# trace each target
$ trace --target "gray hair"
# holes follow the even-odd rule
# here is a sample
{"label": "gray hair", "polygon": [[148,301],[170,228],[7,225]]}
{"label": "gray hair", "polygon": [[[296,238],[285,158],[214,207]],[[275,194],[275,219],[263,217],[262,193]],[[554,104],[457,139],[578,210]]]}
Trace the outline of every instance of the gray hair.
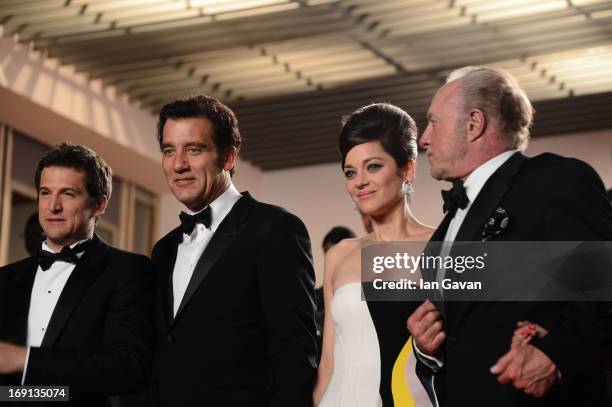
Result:
{"label": "gray hair", "polygon": [[448,83],[459,79],[461,85],[463,109],[466,114],[472,109],[479,109],[490,119],[494,120],[498,125],[503,137],[507,143],[508,147],[523,150],[527,147],[530,136],[530,129],[533,119],[534,110],[524,91],[520,87],[517,82],[507,71],[497,68],[468,66],[451,72],[446,79]]}

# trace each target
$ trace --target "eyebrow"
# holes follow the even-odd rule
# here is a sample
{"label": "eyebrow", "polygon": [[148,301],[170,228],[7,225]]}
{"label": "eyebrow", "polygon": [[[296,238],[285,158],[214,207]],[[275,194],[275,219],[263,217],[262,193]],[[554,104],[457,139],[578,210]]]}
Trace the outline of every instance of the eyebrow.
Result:
{"label": "eyebrow", "polygon": [[[59,190],[59,192],[64,192],[68,191],[77,192],[81,191],[81,188],[77,187],[61,187]],[[41,185],[39,188],[39,192],[44,190],[47,191],[52,191],[50,190],[52,189],[47,186]]]}
{"label": "eyebrow", "polygon": [[[376,156],[372,156],[374,157],[369,157],[363,160],[362,163],[364,164],[368,162],[376,159],[381,160],[383,160],[383,158]],[[348,164],[347,164],[343,167],[346,168],[354,168],[352,165]]]}
{"label": "eyebrow", "polygon": [[380,160],[384,160],[383,159],[382,157],[374,156],[372,157],[367,158],[362,161],[363,163],[367,163],[368,162],[376,159]]}
{"label": "eyebrow", "polygon": [[207,143],[199,142],[195,142],[195,141],[193,142],[189,142],[185,143],[184,147],[207,147],[210,145]]}
{"label": "eyebrow", "polygon": [[[200,147],[205,148],[209,146],[209,144],[207,143],[192,141],[193,142],[188,142],[183,145],[183,147]],[[163,143],[162,145],[162,149],[167,148],[176,148],[175,146],[169,143]]]}

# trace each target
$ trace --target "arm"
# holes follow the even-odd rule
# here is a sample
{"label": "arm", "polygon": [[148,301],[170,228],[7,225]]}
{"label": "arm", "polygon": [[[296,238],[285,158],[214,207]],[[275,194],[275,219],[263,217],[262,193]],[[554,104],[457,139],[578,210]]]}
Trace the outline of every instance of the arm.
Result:
{"label": "arm", "polygon": [[268,358],[274,380],[274,388],[269,407],[310,407],[312,403],[311,394],[316,365],[316,359],[314,287],[314,273],[311,262],[310,243],[305,226],[298,218],[284,211],[271,220],[267,234],[261,238],[265,240],[258,262],[257,269],[262,309],[268,325],[267,330]]}
{"label": "arm", "polygon": [[103,347],[99,349],[91,349],[83,348],[75,349],[31,348],[24,385],[69,385],[73,394],[100,396],[135,392],[144,388],[148,383],[150,373],[154,332],[151,311],[152,307],[154,270],[149,260],[143,257],[138,257],[138,263],[131,262],[123,265],[126,277],[115,288],[108,304],[108,311],[104,319]]}
{"label": "arm", "polygon": [[[605,194],[605,189],[598,175],[588,164],[578,160],[568,159],[568,163],[564,168],[556,170],[555,179],[562,184],[552,189],[557,193],[551,200],[546,220],[547,240],[584,241],[612,241],[612,210]],[[610,304],[602,303],[573,302],[575,303],[559,303],[554,312],[535,321],[549,331],[548,335],[533,344],[552,360],[559,370],[564,382],[579,377],[582,373],[599,365],[605,350],[604,323],[601,308]],[[575,270],[586,278],[589,278],[589,269]],[[569,195],[565,191],[572,191]]]}
{"label": "arm", "polygon": [[333,358],[335,329],[331,314],[331,303],[333,295],[333,290],[332,277],[335,267],[333,256],[334,252],[332,247],[325,258],[324,282],[323,286],[325,310],[322,350],[321,360],[317,372],[317,379],[315,388],[313,392],[313,398],[314,406],[318,406],[330,380],[333,372],[334,356]]}
{"label": "arm", "polygon": [[408,319],[407,324],[407,328],[412,335],[414,348],[417,360],[434,373],[441,369],[443,365],[442,350],[446,336],[442,319],[434,304],[430,301],[426,299],[413,313]]}
{"label": "arm", "polygon": [[[610,322],[605,316],[611,304],[586,302],[560,302],[540,305],[531,314],[538,325],[546,329],[547,334],[534,343],[512,348],[491,369],[501,383],[510,383],[530,396],[541,397],[560,379],[565,383],[569,383],[593,370],[599,369],[606,349],[606,332]],[[564,159],[551,169],[547,182],[551,186],[549,199],[546,203],[544,230],[546,241],[612,241],[612,209],[607,200],[602,182],[592,168],[585,163],[574,159]],[[571,271],[587,278],[591,277],[587,263],[573,259],[568,265]],[[601,268],[600,264],[593,267]]]}

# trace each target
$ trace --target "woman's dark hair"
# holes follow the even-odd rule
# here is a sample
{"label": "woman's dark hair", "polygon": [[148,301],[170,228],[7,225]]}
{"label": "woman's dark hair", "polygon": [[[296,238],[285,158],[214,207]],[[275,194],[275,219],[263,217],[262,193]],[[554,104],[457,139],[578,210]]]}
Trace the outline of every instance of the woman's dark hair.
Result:
{"label": "woman's dark hair", "polygon": [[357,145],[372,141],[379,141],[385,151],[392,157],[399,168],[404,167],[409,161],[417,158],[417,129],[415,121],[403,110],[398,107],[388,103],[375,103],[360,108],[344,119],[338,142],[338,147],[342,161],[342,167],[344,167],[346,157],[349,151]]}
{"label": "woman's dark hair", "polygon": [[45,240],[45,235],[43,230],[39,222],[38,212],[35,212],[28,218],[25,224],[24,229],[24,238],[25,246],[26,250],[30,256],[34,256],[38,251],[41,247],[41,243]]}
{"label": "woman's dark hair", "polygon": [[355,233],[347,227],[341,226],[335,226],[326,234],[323,240],[322,245],[323,249],[327,245],[333,246],[345,239],[354,238],[356,237]]}

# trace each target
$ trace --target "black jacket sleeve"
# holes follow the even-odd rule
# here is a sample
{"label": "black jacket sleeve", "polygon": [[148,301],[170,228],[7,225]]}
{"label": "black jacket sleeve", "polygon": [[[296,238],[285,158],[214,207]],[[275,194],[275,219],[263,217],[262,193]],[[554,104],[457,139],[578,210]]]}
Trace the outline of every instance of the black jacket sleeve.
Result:
{"label": "black jacket sleeve", "polygon": [[268,323],[268,357],[273,370],[274,386],[270,407],[308,407],[312,405],[311,397],[316,364],[314,285],[314,274],[311,258],[310,242],[306,228],[298,218],[283,211],[270,226],[262,252],[257,265],[262,308]]}

